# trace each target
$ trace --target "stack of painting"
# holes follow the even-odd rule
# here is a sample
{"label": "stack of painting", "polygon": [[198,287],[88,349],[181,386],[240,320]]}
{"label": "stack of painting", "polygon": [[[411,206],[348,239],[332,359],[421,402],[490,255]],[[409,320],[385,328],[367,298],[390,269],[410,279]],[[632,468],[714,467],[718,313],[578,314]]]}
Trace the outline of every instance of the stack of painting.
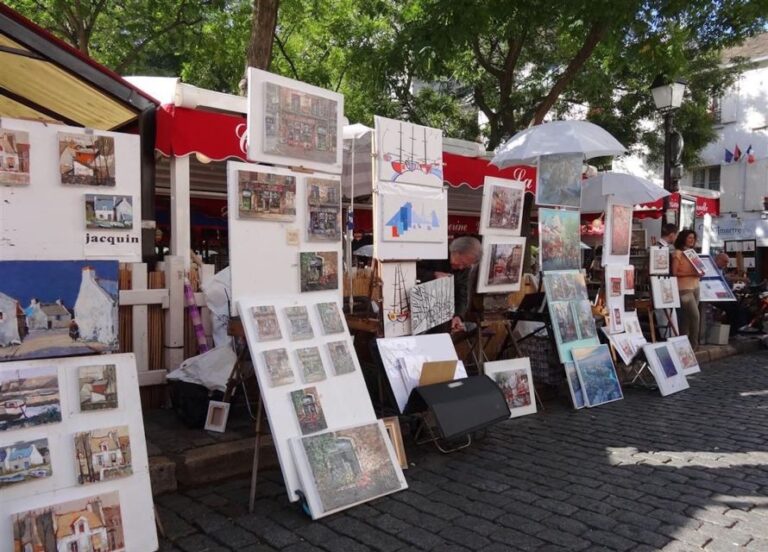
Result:
{"label": "stack of painting", "polygon": [[608,346],[599,344],[594,346],[576,348],[572,350],[573,358],[584,399],[585,406],[592,407],[623,399],[623,393],[613,363]]}
{"label": "stack of painting", "polygon": [[661,342],[663,343],[648,344],[643,347],[644,352],[652,373],[658,386],[661,395],[666,396],[690,388],[684,372],[684,365],[690,365],[691,359],[686,357],[687,351],[678,343],[685,360],[679,357],[675,348],[671,342]]}
{"label": "stack of painting", "polygon": [[544,274],[544,287],[556,342],[560,361],[564,363],[572,361],[571,350],[576,347],[581,347],[598,344],[597,333],[587,292],[584,274],[576,269],[566,271],[550,271]]}

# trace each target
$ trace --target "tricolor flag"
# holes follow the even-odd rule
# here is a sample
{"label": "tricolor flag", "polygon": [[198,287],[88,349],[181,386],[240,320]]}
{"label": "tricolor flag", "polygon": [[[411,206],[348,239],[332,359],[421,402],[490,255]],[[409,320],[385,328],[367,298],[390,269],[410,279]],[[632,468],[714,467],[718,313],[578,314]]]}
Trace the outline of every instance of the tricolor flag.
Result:
{"label": "tricolor flag", "polygon": [[737,162],[741,159],[742,153],[740,149],[739,148],[738,144],[736,144],[733,154],[733,161]]}
{"label": "tricolor flag", "polygon": [[748,165],[749,164],[753,164],[755,161],[755,155],[754,155],[752,146],[750,144],[745,153]]}
{"label": "tricolor flag", "polygon": [[724,159],[726,163],[729,163],[733,161],[733,153],[726,148],[725,149],[725,155]]}

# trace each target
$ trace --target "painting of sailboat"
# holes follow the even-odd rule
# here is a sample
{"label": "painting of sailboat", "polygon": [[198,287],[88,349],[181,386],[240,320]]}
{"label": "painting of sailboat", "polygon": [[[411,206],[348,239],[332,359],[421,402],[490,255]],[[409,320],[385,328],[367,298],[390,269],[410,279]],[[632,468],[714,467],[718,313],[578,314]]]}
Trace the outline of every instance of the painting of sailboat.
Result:
{"label": "painting of sailboat", "polygon": [[428,186],[443,187],[442,134],[441,130],[376,116],[375,121],[379,180]]}
{"label": "painting of sailboat", "polygon": [[384,337],[397,337],[411,334],[411,317],[409,297],[409,292],[416,282],[416,262],[405,262],[401,263],[382,263],[382,281],[384,317]]}
{"label": "painting of sailboat", "polygon": [[0,371],[0,431],[12,430],[52,423],[61,422],[61,409],[57,368],[53,366],[41,367],[8,369]]}

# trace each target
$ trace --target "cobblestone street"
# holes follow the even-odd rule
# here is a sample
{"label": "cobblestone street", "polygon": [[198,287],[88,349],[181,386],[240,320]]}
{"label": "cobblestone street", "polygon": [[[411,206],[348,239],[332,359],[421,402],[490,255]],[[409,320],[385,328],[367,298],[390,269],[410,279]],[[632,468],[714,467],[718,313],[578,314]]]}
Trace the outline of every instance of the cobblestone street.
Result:
{"label": "cobblestone street", "polygon": [[689,378],[691,389],[662,399],[656,391],[628,389],[624,400],[589,410],[573,411],[555,402],[537,414],[498,424],[469,448],[447,456],[429,446],[406,445],[411,467],[405,472],[410,489],[314,522],[288,501],[278,470],[261,473],[255,514],[247,514],[248,478],[156,497],[157,508],[166,533],[160,550],[265,552],[276,551],[437,550],[441,551],[480,550],[491,552],[506,550],[731,550],[738,547],[768,551],[768,352],[735,356],[705,365],[702,373]]}

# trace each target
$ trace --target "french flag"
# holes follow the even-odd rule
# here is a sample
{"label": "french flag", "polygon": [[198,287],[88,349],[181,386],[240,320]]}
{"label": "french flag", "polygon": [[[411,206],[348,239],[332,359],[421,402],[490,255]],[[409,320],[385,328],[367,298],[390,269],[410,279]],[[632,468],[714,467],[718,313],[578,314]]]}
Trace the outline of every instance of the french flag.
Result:
{"label": "french flag", "polygon": [[752,164],[755,163],[755,156],[753,150],[752,145],[750,144],[745,153],[747,161],[748,164]]}

